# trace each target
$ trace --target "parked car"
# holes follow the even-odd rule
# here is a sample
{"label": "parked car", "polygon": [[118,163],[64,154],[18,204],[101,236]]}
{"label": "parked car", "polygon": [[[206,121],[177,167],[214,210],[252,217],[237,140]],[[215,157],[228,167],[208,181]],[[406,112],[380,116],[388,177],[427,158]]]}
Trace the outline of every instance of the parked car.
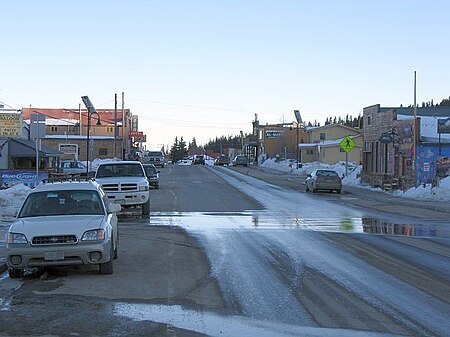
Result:
{"label": "parked car", "polygon": [[119,237],[116,212],[120,211],[120,205],[111,204],[103,190],[96,181],[66,181],[66,182],[42,183],[29,193],[22,206],[15,220],[10,226],[6,236],[6,262],[10,278],[21,277],[24,270],[35,267],[78,265],[99,265],[100,274],[113,274],[113,259],[117,258]]}
{"label": "parked car", "polygon": [[332,170],[324,169],[318,169],[309,174],[308,174],[305,182],[306,188],[306,192],[311,191],[314,193],[319,190],[323,190],[336,191],[337,193],[341,193],[342,185],[342,181],[339,175],[336,171]]}
{"label": "parked car", "polygon": [[164,168],[165,163],[165,159],[164,154],[162,151],[146,151],[143,156],[142,161],[145,164],[152,164],[156,167]]}
{"label": "parked car", "polygon": [[75,160],[63,160],[59,162],[59,167],[63,173],[72,174],[76,174],[85,175],[87,170],[86,166],[83,162]]}
{"label": "parked car", "polygon": [[143,164],[146,176],[150,186],[152,186],[156,189],[159,189],[159,173],[160,173],[153,164]]}
{"label": "parked car", "polygon": [[196,155],[193,161],[193,164],[196,165],[205,165],[205,159],[203,155]]}
{"label": "parked car", "polygon": [[219,156],[221,157],[216,158],[214,165],[221,166],[228,166],[230,164],[230,160],[228,156],[224,155]]}
{"label": "parked car", "polygon": [[246,156],[244,155],[237,155],[233,160],[233,166],[237,166],[241,165],[246,167],[247,165],[248,167],[248,160]]}
{"label": "parked car", "polygon": [[95,180],[102,186],[108,197],[112,202],[117,203],[126,208],[137,206],[142,207],[142,215],[150,215],[150,201],[149,184],[142,164],[138,161],[117,161],[102,163],[98,166],[95,176]]}

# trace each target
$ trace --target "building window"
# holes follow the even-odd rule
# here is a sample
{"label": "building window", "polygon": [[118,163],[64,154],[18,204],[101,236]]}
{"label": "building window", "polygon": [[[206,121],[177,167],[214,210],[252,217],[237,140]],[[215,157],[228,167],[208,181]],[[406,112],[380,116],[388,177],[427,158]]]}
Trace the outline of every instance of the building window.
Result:
{"label": "building window", "polygon": [[320,140],[322,141],[326,139],[326,134],[324,133],[320,133]]}
{"label": "building window", "polygon": [[372,124],[371,116],[368,116],[367,119],[367,125],[369,126],[373,125]]}
{"label": "building window", "polygon": [[306,152],[307,155],[311,155],[314,154],[314,150],[310,149],[307,149]]}
{"label": "building window", "polygon": [[369,142],[365,142],[364,145],[364,152],[371,152],[371,143]]}
{"label": "building window", "polygon": [[109,133],[113,133],[113,127],[107,127],[107,132]]}
{"label": "building window", "polygon": [[108,154],[108,152],[107,148],[99,148],[99,155],[104,156]]}
{"label": "building window", "polygon": [[57,132],[57,127],[56,126],[52,126],[51,129],[52,132]]}

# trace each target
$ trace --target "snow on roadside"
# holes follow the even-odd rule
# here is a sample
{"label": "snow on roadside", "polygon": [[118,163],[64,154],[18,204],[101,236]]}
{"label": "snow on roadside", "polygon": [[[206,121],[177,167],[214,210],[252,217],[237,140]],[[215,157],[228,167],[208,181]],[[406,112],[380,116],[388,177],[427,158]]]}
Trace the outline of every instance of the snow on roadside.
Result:
{"label": "snow on roadside", "polygon": [[4,190],[0,190],[0,216],[14,216],[15,212],[19,210],[23,202],[31,190],[30,188],[22,184],[19,184]]}
{"label": "snow on roadside", "polygon": [[[399,191],[390,192],[384,191],[380,188],[373,188],[367,185],[361,183],[361,180],[359,176],[362,170],[362,165],[358,165],[350,164],[347,176],[343,178],[343,185],[369,189],[375,191],[391,193],[399,197],[422,200],[446,201],[450,201],[450,177],[446,177],[440,181],[439,187],[432,187],[429,185],[412,188],[406,191]],[[263,162],[261,166],[275,170],[286,172],[291,174],[304,175],[311,173],[314,169],[334,169],[341,177],[345,175],[345,162],[341,162],[331,165],[316,162],[310,163],[304,163],[301,168],[297,169],[295,160],[278,160],[271,158]]]}

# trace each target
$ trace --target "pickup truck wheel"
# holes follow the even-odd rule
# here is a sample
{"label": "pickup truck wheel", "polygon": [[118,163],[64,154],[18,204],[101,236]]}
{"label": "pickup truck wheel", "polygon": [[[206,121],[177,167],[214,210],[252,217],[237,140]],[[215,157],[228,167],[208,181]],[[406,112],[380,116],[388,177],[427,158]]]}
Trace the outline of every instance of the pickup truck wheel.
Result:
{"label": "pickup truck wheel", "polygon": [[22,270],[20,269],[10,268],[8,271],[10,279],[11,278],[18,278],[22,277]]}
{"label": "pickup truck wheel", "polygon": [[113,246],[113,242],[111,242],[110,256],[108,257],[110,258],[108,262],[100,264],[99,266],[100,270],[99,270],[101,275],[106,275],[113,274],[113,259],[114,255]]}
{"label": "pickup truck wheel", "polygon": [[150,198],[146,203],[142,205],[142,214],[146,216],[150,215]]}

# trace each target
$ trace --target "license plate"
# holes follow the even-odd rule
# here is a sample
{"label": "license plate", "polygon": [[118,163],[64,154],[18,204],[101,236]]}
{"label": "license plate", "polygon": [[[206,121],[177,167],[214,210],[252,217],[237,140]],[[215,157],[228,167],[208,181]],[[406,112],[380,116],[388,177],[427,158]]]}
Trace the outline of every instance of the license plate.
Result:
{"label": "license plate", "polygon": [[49,261],[60,260],[64,260],[64,252],[60,251],[52,251],[48,252],[44,252],[44,260]]}

